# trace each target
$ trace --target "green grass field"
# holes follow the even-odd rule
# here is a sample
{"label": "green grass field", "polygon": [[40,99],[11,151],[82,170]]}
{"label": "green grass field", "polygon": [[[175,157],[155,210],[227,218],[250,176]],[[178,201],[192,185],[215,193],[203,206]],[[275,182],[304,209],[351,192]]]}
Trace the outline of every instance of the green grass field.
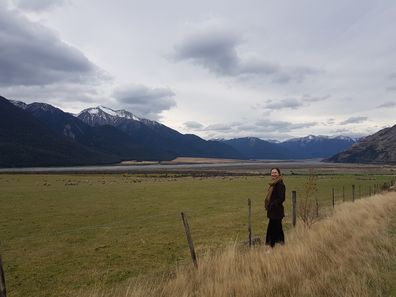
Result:
{"label": "green grass field", "polygon": [[[198,256],[208,249],[223,245],[233,240],[244,241],[247,237],[247,198],[252,199],[253,219],[253,233],[263,237],[267,221],[262,204],[267,188],[268,176],[184,177],[166,175],[93,174],[89,175],[0,175],[0,241],[9,297],[39,296],[72,296],[74,292],[89,291],[96,287],[117,285],[131,278],[140,276],[149,277],[173,270],[176,265],[189,261],[189,253],[180,216],[181,211],[186,211]],[[352,184],[356,184],[356,197],[368,195],[369,186],[390,182],[394,176],[360,175],[322,175],[318,177],[318,196],[322,208],[331,206],[331,193],[334,186],[337,202],[342,201],[342,186],[344,186],[347,201],[352,199]],[[295,189],[299,198],[303,193],[303,186],[308,177],[303,175],[290,175],[284,177],[287,190],[285,229],[290,228],[290,192]]]}

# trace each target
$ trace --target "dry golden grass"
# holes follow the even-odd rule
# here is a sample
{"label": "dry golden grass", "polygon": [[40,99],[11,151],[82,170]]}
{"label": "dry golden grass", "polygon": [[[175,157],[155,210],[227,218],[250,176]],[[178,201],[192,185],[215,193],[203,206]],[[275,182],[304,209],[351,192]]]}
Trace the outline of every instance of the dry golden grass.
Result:
{"label": "dry golden grass", "polygon": [[349,297],[382,296],[385,285],[381,274],[396,255],[389,232],[390,220],[395,217],[396,203],[396,193],[388,193],[340,205],[327,217],[308,228],[298,227],[288,233],[286,245],[278,246],[271,250],[263,246],[251,249],[243,248],[231,245],[224,251],[216,255],[207,255],[199,259],[199,269],[195,270],[192,266],[180,267],[174,276],[154,281],[134,282],[128,286],[111,291],[91,293],[90,297],[108,296],[117,297],[169,296],[198,297],[266,296],[327,297],[342,296]]}

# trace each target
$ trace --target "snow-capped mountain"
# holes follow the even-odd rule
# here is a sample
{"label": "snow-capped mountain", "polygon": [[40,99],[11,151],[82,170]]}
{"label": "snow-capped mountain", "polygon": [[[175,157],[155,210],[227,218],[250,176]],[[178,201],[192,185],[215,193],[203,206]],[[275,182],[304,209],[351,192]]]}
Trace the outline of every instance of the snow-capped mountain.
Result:
{"label": "snow-capped mountain", "polygon": [[110,108],[102,106],[85,109],[78,114],[77,117],[88,124],[92,126],[111,125],[118,125],[119,121],[124,119],[136,121],[140,122],[142,120],[133,114],[125,110],[114,110]]}
{"label": "snow-capped mountain", "polygon": [[[141,118],[128,111],[124,110],[114,110],[110,108],[103,106],[96,106],[98,107],[87,108],[80,112],[76,117],[88,124],[92,126],[98,126],[109,125],[117,127],[132,125],[138,127],[142,125],[155,127],[156,126],[160,126],[163,124],[147,119]],[[126,127],[124,130],[128,130]]]}
{"label": "snow-capped mountain", "polygon": [[281,141],[274,139],[266,139],[266,141],[272,143],[276,144],[281,142]]}
{"label": "snow-capped mountain", "polygon": [[355,142],[356,141],[352,138],[347,136],[341,136],[343,135],[338,136],[334,136],[318,135],[317,136],[313,135],[309,135],[307,136],[298,138],[294,138],[284,141],[287,142],[296,142],[303,143],[318,142],[331,140],[335,140],[351,142]]}
{"label": "snow-capped mountain", "polygon": [[21,101],[11,100],[9,100],[9,102],[18,107],[22,109],[26,109],[26,107],[29,106],[25,103]]}

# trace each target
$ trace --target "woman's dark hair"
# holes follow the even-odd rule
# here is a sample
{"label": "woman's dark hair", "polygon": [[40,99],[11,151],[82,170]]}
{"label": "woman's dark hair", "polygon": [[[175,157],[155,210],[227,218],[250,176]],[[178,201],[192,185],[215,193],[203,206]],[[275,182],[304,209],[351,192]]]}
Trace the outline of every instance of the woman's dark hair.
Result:
{"label": "woman's dark hair", "polygon": [[270,175],[273,169],[274,171],[274,169],[278,171],[279,175],[281,175],[281,172],[279,168],[271,168],[270,173]]}

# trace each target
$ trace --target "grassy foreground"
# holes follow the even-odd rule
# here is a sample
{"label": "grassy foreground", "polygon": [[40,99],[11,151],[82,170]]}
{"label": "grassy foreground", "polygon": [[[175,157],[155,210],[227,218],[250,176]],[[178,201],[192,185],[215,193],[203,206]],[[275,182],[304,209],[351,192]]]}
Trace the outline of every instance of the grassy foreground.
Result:
{"label": "grassy foreground", "polygon": [[285,297],[331,297],[335,296],[350,297],[395,296],[396,290],[396,252],[395,248],[396,240],[395,228],[396,224],[396,193],[378,195],[353,203],[349,202],[339,206],[332,215],[308,228],[300,227],[289,232],[286,246],[277,246],[272,250],[262,246],[251,249],[238,249],[236,245],[230,246],[222,252],[200,258],[198,271],[191,267],[180,267],[175,276],[168,279],[149,282],[132,283],[126,288],[104,293],[97,292],[89,295],[91,297],[102,297],[106,296],[119,297],[167,296],[200,297],[224,297],[233,296],[270,297],[274,296]]}
{"label": "grassy foreground", "polygon": [[[209,248],[224,247],[227,243],[236,239],[240,241],[246,239],[247,198],[251,198],[253,207],[253,233],[263,236],[267,222],[262,205],[267,186],[268,177],[251,176],[227,177],[185,177],[166,175],[134,175],[111,174],[105,175],[0,175],[0,246],[5,270],[9,297],[42,296],[69,296],[91,291],[97,287],[115,287],[126,284],[132,279],[143,276],[155,277],[167,271],[174,271],[175,267],[189,262],[189,254],[180,218],[180,210],[187,213],[195,245],[199,256]],[[318,196],[322,208],[331,204],[331,189],[335,186],[337,202],[342,200],[342,186],[345,186],[346,199],[351,200],[351,185],[356,184],[356,198],[360,186],[361,196],[368,194],[370,185],[391,181],[391,176],[348,175],[318,176]],[[303,186],[307,176],[285,176],[288,195],[285,223],[286,230],[290,225],[290,192],[295,189],[299,198],[303,193]]]}

